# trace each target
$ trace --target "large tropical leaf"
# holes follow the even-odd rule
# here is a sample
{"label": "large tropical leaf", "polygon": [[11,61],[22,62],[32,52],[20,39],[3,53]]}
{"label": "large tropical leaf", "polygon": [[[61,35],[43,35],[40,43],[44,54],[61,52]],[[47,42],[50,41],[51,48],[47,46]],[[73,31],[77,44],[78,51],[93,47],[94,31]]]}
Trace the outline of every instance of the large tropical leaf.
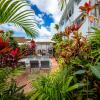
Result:
{"label": "large tropical leaf", "polygon": [[15,25],[20,27],[24,29],[24,30],[27,34],[28,35],[34,37],[37,35],[36,24],[35,20],[34,19],[34,13],[31,9],[29,4],[28,4],[27,0],[0,0],[0,24],[7,23],[14,23]]}
{"label": "large tropical leaf", "polygon": [[96,65],[98,66],[92,66],[90,67],[93,74],[99,79],[100,79],[100,65]]}

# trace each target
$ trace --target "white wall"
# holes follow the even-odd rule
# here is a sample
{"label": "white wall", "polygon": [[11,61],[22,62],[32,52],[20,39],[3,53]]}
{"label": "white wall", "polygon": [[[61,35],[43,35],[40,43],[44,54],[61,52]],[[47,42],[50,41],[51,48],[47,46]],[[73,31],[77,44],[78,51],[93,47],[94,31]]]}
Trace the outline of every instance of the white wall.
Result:
{"label": "white wall", "polygon": [[42,43],[44,44],[40,43],[36,43],[36,51],[39,50],[47,50],[53,47],[52,43]]}
{"label": "white wall", "polygon": [[[70,17],[68,21],[66,21],[66,16],[64,16],[64,18],[63,18],[64,20],[63,21],[64,21],[64,24],[63,25],[60,25],[60,28],[59,31],[64,31],[65,27],[69,26],[69,25],[71,25],[74,20],[82,13],[79,8],[80,6],[83,6],[85,2],[88,2],[89,0],[81,0],[81,2],[79,3],[79,5],[78,5],[74,2],[74,12],[73,15]],[[79,31],[81,31],[84,35],[87,35],[89,30],[91,32],[91,28],[94,24],[92,24],[90,23],[87,18],[86,20],[82,26]],[[94,4],[95,0],[93,1]],[[66,11],[65,13],[67,13]],[[73,0],[74,1],[74,0]],[[73,3],[73,2],[72,3]],[[66,15],[66,14],[65,14]],[[65,19],[64,18],[65,18]]]}

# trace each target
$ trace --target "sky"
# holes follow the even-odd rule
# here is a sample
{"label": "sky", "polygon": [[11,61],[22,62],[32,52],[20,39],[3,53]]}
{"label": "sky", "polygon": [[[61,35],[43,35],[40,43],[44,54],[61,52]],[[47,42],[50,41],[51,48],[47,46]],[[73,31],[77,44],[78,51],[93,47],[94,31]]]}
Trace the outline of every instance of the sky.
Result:
{"label": "sky", "polygon": [[[31,9],[34,10],[35,15],[35,19],[38,23],[38,28],[39,34],[37,38],[38,39],[51,39],[54,34],[55,32],[56,34],[56,29],[54,29],[54,25],[58,23],[59,23],[60,18],[61,16],[61,12],[58,4],[58,0],[29,0],[29,1],[31,4]],[[8,30],[14,30],[14,36],[27,37],[25,33],[22,29],[18,28],[11,24],[2,24],[4,25],[0,25],[0,29],[1,28]]]}

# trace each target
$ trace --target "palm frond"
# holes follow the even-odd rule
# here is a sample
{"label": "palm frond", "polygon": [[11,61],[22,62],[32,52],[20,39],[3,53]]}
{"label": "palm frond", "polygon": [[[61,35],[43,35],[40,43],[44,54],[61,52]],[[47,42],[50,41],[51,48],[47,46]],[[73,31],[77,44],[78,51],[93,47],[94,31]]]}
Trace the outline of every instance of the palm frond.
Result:
{"label": "palm frond", "polygon": [[24,30],[27,34],[28,35],[32,37],[33,37],[37,36],[37,32],[36,28],[37,30],[36,21],[34,19],[34,13],[31,9],[29,4],[28,4],[27,0],[0,0],[0,24],[7,23],[13,23],[18,26],[24,29]]}

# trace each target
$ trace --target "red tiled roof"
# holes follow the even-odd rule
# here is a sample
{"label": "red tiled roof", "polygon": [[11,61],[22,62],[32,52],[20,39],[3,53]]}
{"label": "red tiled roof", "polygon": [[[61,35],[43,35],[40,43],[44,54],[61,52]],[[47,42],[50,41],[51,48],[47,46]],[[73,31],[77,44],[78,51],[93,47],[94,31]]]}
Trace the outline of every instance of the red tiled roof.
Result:
{"label": "red tiled roof", "polygon": [[20,43],[25,43],[26,41],[25,37],[14,37],[17,42]]}

